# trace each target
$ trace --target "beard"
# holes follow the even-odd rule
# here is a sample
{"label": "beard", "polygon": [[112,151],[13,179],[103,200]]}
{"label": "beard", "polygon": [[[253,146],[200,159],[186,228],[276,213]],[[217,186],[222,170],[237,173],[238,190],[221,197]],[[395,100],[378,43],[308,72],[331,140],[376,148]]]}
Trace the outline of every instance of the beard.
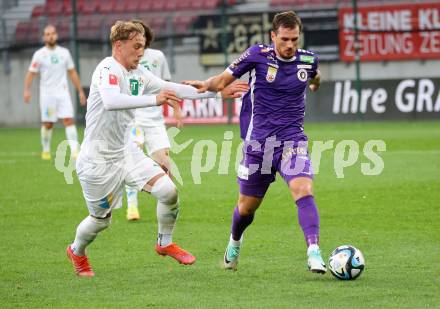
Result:
{"label": "beard", "polygon": [[49,47],[55,47],[57,43],[56,40],[52,40],[54,41],[50,41],[46,43]]}

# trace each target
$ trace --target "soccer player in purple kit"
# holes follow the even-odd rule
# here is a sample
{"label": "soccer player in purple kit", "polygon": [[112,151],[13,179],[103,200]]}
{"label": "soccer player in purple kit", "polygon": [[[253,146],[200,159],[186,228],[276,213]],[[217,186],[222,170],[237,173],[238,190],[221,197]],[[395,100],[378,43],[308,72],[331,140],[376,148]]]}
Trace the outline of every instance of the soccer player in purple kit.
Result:
{"label": "soccer player in purple kit", "polygon": [[307,245],[308,267],[311,272],[325,274],[326,266],[321,256],[319,245],[319,216],[312,192],[313,173],[307,149],[307,137],[303,131],[306,92],[307,84],[312,91],[316,91],[320,84],[320,75],[317,55],[309,51],[298,49],[299,38],[302,28],[301,20],[293,11],[276,14],[273,20],[273,28],[271,32],[272,45],[255,44],[247,50],[222,73],[203,81],[186,81],[201,91],[219,91],[248,72],[250,90],[244,95],[240,118],[241,137],[244,141],[243,150],[243,159],[238,169],[238,180],[240,191],[237,205],[233,213],[230,239],[224,255],[224,268],[236,270],[244,231],[253,221],[255,212],[260,205],[270,184],[275,181],[277,171],[286,183],[297,206],[299,224],[302,228]]}

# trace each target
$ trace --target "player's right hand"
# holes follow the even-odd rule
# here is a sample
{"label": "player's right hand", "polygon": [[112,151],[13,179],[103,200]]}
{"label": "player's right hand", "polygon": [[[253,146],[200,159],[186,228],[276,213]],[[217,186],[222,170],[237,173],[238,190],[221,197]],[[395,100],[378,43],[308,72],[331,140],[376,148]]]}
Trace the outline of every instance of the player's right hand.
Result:
{"label": "player's right hand", "polygon": [[197,89],[198,94],[199,93],[202,93],[208,90],[207,84],[205,81],[193,80],[186,80],[181,83],[184,84],[192,86]]}
{"label": "player's right hand", "polygon": [[170,90],[163,90],[159,92],[159,93],[156,97],[156,104],[160,106],[160,105],[167,104],[174,107],[175,104],[179,104],[179,103],[181,99],[180,98],[176,96],[175,92]]}
{"label": "player's right hand", "polygon": [[30,101],[31,96],[30,91],[25,90],[23,96],[24,101],[25,103],[29,103]]}

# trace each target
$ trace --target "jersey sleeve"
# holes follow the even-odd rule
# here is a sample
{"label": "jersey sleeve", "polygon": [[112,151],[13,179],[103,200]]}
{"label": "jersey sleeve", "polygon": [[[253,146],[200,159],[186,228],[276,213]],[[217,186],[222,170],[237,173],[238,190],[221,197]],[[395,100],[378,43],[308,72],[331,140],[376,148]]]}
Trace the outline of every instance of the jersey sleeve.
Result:
{"label": "jersey sleeve", "polygon": [[70,53],[67,49],[66,52],[67,55],[66,60],[66,69],[69,70],[74,69],[74,63]]}
{"label": "jersey sleeve", "polygon": [[318,71],[319,62],[319,58],[317,54],[314,54],[313,57],[314,57],[313,60],[311,72],[310,77],[313,78],[315,77]]}
{"label": "jersey sleeve", "polygon": [[39,56],[38,52],[35,52],[33,55],[30,66],[29,67],[29,71],[34,73],[38,73],[40,70],[41,63],[38,54]]}
{"label": "jersey sleeve", "polygon": [[169,69],[168,63],[164,54],[162,52],[161,71],[161,75],[162,79],[166,81],[170,81],[171,79],[171,75]]}
{"label": "jersey sleeve", "polygon": [[139,68],[142,72],[146,80],[144,90],[144,94],[156,94],[160,92],[164,87],[165,85],[165,81],[155,76],[152,72],[145,68],[141,66],[139,66]]}
{"label": "jersey sleeve", "polygon": [[253,45],[255,46],[252,46],[240,55],[240,57],[235,60],[232,64],[230,64],[226,70],[236,78],[240,78],[243,75],[251,70],[255,67],[255,58],[259,53],[261,49],[262,48],[258,45]]}

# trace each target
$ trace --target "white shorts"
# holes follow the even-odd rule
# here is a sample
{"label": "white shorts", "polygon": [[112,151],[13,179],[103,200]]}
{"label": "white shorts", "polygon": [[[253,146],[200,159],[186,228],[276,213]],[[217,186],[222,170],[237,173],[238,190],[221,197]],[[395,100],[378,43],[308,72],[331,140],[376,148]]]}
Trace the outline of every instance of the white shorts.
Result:
{"label": "white shorts", "polygon": [[67,92],[64,91],[59,94],[54,95],[50,95],[40,94],[40,102],[41,122],[57,122],[58,119],[73,118],[74,114],[72,102],[70,96],[71,95]]}
{"label": "white shorts", "polygon": [[146,149],[149,156],[151,156],[155,152],[161,149],[170,148],[170,144],[165,125],[158,126],[152,127],[137,125],[131,130],[131,135],[136,144],[140,145],[144,145]]}
{"label": "white shorts", "polygon": [[82,153],[79,155],[76,166],[78,176],[83,192],[89,212],[93,216],[99,218],[104,218],[110,213],[112,209],[121,207],[123,190],[125,183],[139,191],[143,189],[147,182],[155,176],[166,172],[155,162],[144,154],[135,144],[130,143],[130,151],[125,155],[124,159],[116,160],[110,160],[98,162],[94,162],[88,158],[83,158]]}

